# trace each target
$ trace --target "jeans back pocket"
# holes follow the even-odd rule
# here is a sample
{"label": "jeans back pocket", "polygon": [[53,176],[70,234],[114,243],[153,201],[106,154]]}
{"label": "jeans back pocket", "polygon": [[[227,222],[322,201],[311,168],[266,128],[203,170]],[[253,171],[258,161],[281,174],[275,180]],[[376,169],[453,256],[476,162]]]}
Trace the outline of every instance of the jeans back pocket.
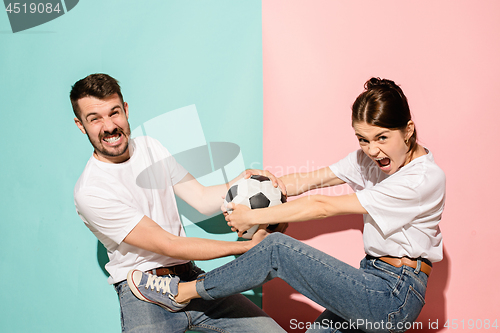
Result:
{"label": "jeans back pocket", "polygon": [[404,302],[397,311],[389,313],[388,318],[388,327],[390,332],[399,333],[404,332],[412,327],[414,322],[417,318],[421,310],[425,303],[424,297],[416,290],[410,285],[406,294]]}

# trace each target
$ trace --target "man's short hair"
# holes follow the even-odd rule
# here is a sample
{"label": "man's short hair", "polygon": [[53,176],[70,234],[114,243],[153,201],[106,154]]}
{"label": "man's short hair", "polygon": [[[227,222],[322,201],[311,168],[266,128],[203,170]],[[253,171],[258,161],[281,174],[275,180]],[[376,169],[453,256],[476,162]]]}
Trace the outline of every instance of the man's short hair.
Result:
{"label": "man's short hair", "polygon": [[98,74],[92,74],[76,82],[72,87],[70,94],[70,98],[75,116],[81,121],[81,111],[78,105],[78,100],[85,97],[91,96],[100,99],[104,99],[118,93],[123,105],[123,97],[121,93],[121,89],[117,80],[106,74],[96,73]]}

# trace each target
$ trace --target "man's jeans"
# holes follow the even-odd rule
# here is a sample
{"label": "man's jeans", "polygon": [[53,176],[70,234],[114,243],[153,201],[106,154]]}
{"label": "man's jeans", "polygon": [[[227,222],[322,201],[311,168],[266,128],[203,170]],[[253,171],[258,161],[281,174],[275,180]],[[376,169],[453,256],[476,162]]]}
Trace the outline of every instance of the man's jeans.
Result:
{"label": "man's jeans", "polygon": [[197,291],[202,298],[209,300],[237,293],[260,285],[276,277],[281,278],[296,290],[327,309],[316,321],[316,325],[307,332],[345,332],[361,330],[367,332],[402,332],[411,327],[411,323],[415,321],[423,306],[428,276],[420,270],[420,263],[416,269],[405,266],[397,268],[377,259],[362,259],[359,270],[301,242],[280,233],[274,233],[265,238],[262,242],[237,259],[208,273],[199,275],[196,286]]}
{"label": "man's jeans", "polygon": [[[147,333],[173,332],[178,333],[188,330],[199,332],[217,332],[221,333],[230,332],[234,333],[247,332],[261,333],[266,332],[286,332],[258,307],[242,295],[236,295],[212,301],[198,299],[192,300],[186,308],[179,312],[172,313],[157,305],[139,300],[132,294],[126,280],[115,285],[120,300],[122,332]],[[180,276],[181,281],[193,281],[202,271],[196,267],[192,271]]]}

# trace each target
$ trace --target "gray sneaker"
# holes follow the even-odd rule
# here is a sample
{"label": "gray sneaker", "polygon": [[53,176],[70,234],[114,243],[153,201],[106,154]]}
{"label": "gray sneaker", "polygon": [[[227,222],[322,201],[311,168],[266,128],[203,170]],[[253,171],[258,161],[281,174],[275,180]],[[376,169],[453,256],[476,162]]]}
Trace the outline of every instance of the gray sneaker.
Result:
{"label": "gray sneaker", "polygon": [[178,292],[178,284],[180,280],[178,276],[165,275],[161,277],[140,271],[140,270],[130,270],[127,276],[127,282],[133,294],[141,300],[155,304],[160,306],[171,312],[176,312],[181,310],[189,304],[189,302],[180,304],[175,301],[175,297]]}

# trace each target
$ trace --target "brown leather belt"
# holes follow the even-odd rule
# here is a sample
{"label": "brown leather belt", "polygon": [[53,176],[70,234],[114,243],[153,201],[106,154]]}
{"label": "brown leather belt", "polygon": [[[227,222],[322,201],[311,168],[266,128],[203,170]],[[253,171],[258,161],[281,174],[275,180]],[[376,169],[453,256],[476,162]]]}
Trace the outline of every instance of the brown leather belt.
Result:
{"label": "brown leather belt", "polygon": [[173,266],[166,267],[162,267],[150,270],[146,272],[157,276],[172,275],[181,275],[189,271],[193,268],[193,266],[192,262],[188,262],[188,263],[181,264]]}
{"label": "brown leather belt", "polygon": [[421,266],[420,270],[426,274],[428,276],[430,276],[432,269],[432,264],[427,263],[428,260],[424,259],[413,259],[405,257],[400,258],[394,257],[387,257],[389,256],[381,257],[371,257],[370,255],[371,258],[380,260],[395,267],[408,266],[416,269],[417,267],[417,261],[420,260],[421,262]]}

